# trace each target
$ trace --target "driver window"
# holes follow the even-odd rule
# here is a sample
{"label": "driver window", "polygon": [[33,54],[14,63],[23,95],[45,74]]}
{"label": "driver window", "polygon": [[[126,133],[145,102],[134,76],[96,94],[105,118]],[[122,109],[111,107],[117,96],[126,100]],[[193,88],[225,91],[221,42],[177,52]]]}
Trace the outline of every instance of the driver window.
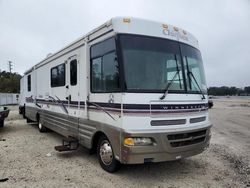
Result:
{"label": "driver window", "polygon": [[113,92],[120,91],[119,72],[119,67],[116,54],[115,43],[115,38],[111,38],[106,40],[91,47],[91,92]]}

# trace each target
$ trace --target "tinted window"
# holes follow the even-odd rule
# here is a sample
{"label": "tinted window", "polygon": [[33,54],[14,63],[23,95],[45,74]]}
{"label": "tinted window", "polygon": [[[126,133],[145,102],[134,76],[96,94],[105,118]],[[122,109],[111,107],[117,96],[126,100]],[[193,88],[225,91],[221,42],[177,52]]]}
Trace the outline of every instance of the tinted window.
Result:
{"label": "tinted window", "polygon": [[120,90],[119,81],[119,75],[118,64],[115,52],[112,52],[100,57],[92,60],[92,66],[91,64],[92,69],[91,74],[91,79],[92,85],[91,83],[92,88],[92,92],[107,92],[118,91]]}
{"label": "tinted window", "polygon": [[76,60],[72,60],[70,63],[70,81],[71,85],[76,85],[77,83],[77,60],[75,59]]}
{"label": "tinted window", "polygon": [[111,39],[108,39],[100,43],[96,44],[91,47],[91,58],[99,57],[107,53],[115,50],[115,39],[113,38],[109,38]]}
{"label": "tinted window", "polygon": [[27,80],[27,90],[30,91],[31,91],[31,75],[28,75]]}
{"label": "tinted window", "polygon": [[51,87],[55,87],[64,86],[65,84],[65,64],[62,64],[57,66],[52,68],[51,71]]}
{"label": "tinted window", "polygon": [[102,61],[103,66],[103,70],[102,75],[103,73],[103,79],[104,91],[108,92],[109,91],[115,91],[119,90],[119,78],[118,63],[117,58],[115,52],[114,52],[107,54],[103,56]]}
{"label": "tinted window", "polygon": [[120,40],[123,62],[126,85],[127,89],[131,91],[163,91],[166,89],[167,85],[171,83],[169,90],[173,92],[184,91],[184,84],[179,46],[178,42],[173,41],[165,39],[156,38],[143,36],[125,35],[120,35]]}
{"label": "tinted window", "polygon": [[92,77],[92,83],[91,88],[92,86],[92,91],[97,92],[101,92],[103,90],[102,75],[102,57],[94,59],[92,61],[92,69],[91,73]]}
{"label": "tinted window", "polygon": [[94,92],[110,92],[119,91],[120,89],[119,80],[119,76],[118,63],[115,50],[115,42],[114,38],[112,38],[97,44],[91,47],[91,91]]}
{"label": "tinted window", "polygon": [[206,92],[206,84],[205,77],[202,60],[200,52],[196,49],[190,46],[183,44],[181,44],[181,46],[183,57],[184,67],[186,79],[187,90],[190,91],[198,91],[201,89],[204,91],[202,92]]}

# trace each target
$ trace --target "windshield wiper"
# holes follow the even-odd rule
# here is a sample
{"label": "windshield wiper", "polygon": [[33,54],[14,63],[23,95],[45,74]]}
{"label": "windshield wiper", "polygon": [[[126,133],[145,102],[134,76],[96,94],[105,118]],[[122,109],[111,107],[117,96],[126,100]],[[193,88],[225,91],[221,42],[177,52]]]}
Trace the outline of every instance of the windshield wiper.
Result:
{"label": "windshield wiper", "polygon": [[181,89],[180,76],[179,74],[180,70],[177,62],[177,58],[175,54],[176,69],[177,70],[176,73],[172,79],[167,85],[164,91],[166,91],[164,93],[160,98],[160,100],[163,100],[166,96],[170,87],[175,79],[175,78],[177,75],[178,73],[180,86]]}
{"label": "windshield wiper", "polygon": [[201,100],[202,98],[202,100],[206,99],[205,96],[202,91],[195,77],[191,71],[188,71],[187,73],[189,77],[190,80],[192,81],[192,80],[189,75],[191,75],[193,79],[194,80],[196,85],[197,85],[200,92],[202,96]]}
{"label": "windshield wiper", "polygon": [[160,100],[163,100],[166,96],[170,87],[175,79],[175,78],[177,75],[178,73],[179,75],[180,70],[178,69],[174,76],[171,80],[167,85],[165,89],[165,90],[164,94],[160,97]]}

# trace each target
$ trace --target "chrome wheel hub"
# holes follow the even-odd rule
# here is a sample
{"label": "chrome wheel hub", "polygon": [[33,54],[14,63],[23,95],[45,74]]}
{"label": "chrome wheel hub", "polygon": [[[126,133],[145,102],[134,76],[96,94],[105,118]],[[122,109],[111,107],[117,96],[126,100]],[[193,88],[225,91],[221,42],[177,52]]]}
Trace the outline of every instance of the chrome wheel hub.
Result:
{"label": "chrome wheel hub", "polygon": [[101,146],[100,149],[100,155],[102,162],[106,165],[110,165],[112,161],[113,157],[113,154],[111,146],[109,142],[105,140],[106,141],[103,141]]}
{"label": "chrome wheel hub", "polygon": [[40,121],[38,125],[39,129],[42,129],[42,125]]}

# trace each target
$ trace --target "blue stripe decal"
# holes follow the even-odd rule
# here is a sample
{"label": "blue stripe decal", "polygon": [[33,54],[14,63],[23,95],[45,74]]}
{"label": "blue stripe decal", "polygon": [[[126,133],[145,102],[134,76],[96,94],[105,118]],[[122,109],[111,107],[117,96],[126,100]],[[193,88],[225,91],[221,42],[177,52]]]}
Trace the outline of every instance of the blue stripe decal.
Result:
{"label": "blue stripe decal", "polygon": [[[151,110],[149,104],[123,104],[123,112],[126,113],[150,113],[150,112],[154,114],[161,113],[180,113],[191,112],[204,111],[208,110],[208,104],[206,103],[200,103],[196,104],[157,104],[151,105]],[[93,102],[108,111],[115,112],[121,112],[122,104],[118,103],[107,103]],[[58,105],[58,104],[51,100],[37,99],[35,100],[31,98],[33,97],[27,97],[26,100],[27,103],[34,103],[36,100],[36,103],[54,105]],[[83,101],[71,101],[69,105],[72,107],[78,108],[78,104],[80,103],[80,108],[85,108],[85,102]],[[90,103],[87,103],[88,107],[88,109],[93,110],[98,110],[96,106]],[[68,101],[65,100],[60,102],[66,105],[68,105]]]}

